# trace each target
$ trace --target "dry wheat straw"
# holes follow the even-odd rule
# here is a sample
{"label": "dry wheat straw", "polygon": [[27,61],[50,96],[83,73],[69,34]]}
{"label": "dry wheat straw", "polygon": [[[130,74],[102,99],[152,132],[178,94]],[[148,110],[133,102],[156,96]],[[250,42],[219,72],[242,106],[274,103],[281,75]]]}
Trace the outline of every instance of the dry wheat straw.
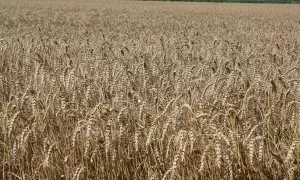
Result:
{"label": "dry wheat straw", "polygon": [[293,142],[289,149],[286,157],[284,161],[286,164],[290,163],[290,162],[293,158],[293,154],[295,149],[298,145],[298,141],[293,141]]}

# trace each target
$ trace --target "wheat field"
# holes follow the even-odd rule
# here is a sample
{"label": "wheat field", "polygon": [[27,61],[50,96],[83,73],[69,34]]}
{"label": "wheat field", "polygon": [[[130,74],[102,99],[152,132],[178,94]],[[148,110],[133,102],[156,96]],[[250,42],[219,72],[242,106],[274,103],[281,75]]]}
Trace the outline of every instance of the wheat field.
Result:
{"label": "wheat field", "polygon": [[195,179],[300,179],[300,5],[186,3],[122,1],[71,0],[13,1],[3,0],[0,5],[0,180],[59,180],[91,180],[136,179],[140,180]]}

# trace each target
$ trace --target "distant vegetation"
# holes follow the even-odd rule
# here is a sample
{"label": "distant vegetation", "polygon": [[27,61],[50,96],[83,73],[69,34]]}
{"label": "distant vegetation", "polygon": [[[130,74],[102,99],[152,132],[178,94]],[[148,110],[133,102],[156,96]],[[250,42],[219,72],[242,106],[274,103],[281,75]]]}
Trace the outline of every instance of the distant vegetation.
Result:
{"label": "distant vegetation", "polygon": [[300,0],[155,0],[158,1],[178,1],[195,2],[221,2],[238,3],[275,3],[292,4],[299,4],[300,2]]}

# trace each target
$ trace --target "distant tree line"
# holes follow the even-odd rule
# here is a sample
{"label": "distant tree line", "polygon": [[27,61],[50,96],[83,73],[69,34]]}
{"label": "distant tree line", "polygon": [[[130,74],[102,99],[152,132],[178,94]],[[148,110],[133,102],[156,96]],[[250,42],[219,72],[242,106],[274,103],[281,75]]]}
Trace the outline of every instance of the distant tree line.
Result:
{"label": "distant tree line", "polygon": [[158,1],[178,1],[195,2],[231,2],[235,3],[233,2],[240,3],[277,3],[294,4],[299,4],[300,2],[300,0],[155,0]]}

